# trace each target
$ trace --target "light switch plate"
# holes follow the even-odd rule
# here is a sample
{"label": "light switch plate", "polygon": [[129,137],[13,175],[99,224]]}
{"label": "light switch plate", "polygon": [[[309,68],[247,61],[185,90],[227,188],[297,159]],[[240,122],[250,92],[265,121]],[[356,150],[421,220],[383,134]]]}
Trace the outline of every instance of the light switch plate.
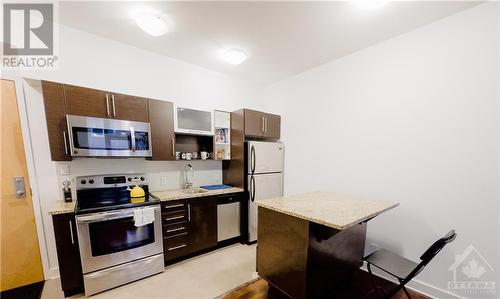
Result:
{"label": "light switch plate", "polygon": [[162,176],[161,179],[161,180],[160,184],[163,185],[167,185],[167,177],[166,176]]}
{"label": "light switch plate", "polygon": [[68,175],[70,174],[69,165],[67,164],[60,164],[59,167],[59,173],[62,175]]}

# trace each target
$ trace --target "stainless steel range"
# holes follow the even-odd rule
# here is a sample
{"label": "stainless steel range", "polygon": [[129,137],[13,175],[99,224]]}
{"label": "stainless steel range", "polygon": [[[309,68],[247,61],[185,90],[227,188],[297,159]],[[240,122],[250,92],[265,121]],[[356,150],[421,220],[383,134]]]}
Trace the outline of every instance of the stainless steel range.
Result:
{"label": "stainless steel range", "polygon": [[[164,265],[160,202],[148,195],[148,182],[146,176],[138,174],[127,175],[114,175],[77,177],[77,194],[76,221],[84,280],[85,294],[87,296],[143,278],[164,271]],[[131,203],[129,189],[136,185],[142,187],[145,192],[144,201],[139,203]]]}

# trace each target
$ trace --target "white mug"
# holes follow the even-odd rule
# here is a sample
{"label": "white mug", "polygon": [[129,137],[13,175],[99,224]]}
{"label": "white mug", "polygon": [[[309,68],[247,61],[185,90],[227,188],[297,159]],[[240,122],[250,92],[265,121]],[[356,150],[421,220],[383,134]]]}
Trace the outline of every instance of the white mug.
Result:
{"label": "white mug", "polygon": [[191,160],[192,157],[192,153],[186,153],[186,160]]}
{"label": "white mug", "polygon": [[204,160],[208,159],[209,157],[209,153],[205,151],[202,151],[201,154],[201,159]]}

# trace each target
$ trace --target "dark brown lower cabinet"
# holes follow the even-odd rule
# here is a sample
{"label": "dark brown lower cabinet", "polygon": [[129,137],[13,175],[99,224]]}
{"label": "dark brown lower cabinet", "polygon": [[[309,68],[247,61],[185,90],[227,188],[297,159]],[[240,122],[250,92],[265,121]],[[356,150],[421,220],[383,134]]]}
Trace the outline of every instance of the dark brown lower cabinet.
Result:
{"label": "dark brown lower cabinet", "polygon": [[83,276],[80,258],[78,239],[76,228],[75,217],[75,213],[66,213],[64,214],[57,214],[52,216],[58,261],[59,265],[60,278],[62,287],[65,297],[84,292]]}
{"label": "dark brown lower cabinet", "polygon": [[170,262],[192,254],[199,251],[213,247],[217,245],[217,197],[201,197],[194,199],[188,199],[165,202],[162,203],[162,213],[163,235],[165,263]]}

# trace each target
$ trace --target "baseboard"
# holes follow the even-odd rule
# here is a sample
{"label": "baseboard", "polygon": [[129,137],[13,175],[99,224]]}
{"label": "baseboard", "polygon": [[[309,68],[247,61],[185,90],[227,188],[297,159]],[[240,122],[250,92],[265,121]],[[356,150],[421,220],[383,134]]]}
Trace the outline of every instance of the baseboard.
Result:
{"label": "baseboard", "polygon": [[[413,279],[413,280],[409,282],[406,286],[410,289],[432,298],[447,299],[466,299],[462,297],[445,290],[436,287],[428,284],[417,279]],[[374,274],[380,277],[395,283],[398,283],[396,279],[386,273],[372,268]],[[366,263],[365,262],[361,269],[368,271],[366,267]]]}
{"label": "baseboard", "polygon": [[53,267],[49,269],[47,275],[48,273],[46,280],[50,279],[54,279],[59,278],[60,274],[59,272],[59,268],[57,267]]}

